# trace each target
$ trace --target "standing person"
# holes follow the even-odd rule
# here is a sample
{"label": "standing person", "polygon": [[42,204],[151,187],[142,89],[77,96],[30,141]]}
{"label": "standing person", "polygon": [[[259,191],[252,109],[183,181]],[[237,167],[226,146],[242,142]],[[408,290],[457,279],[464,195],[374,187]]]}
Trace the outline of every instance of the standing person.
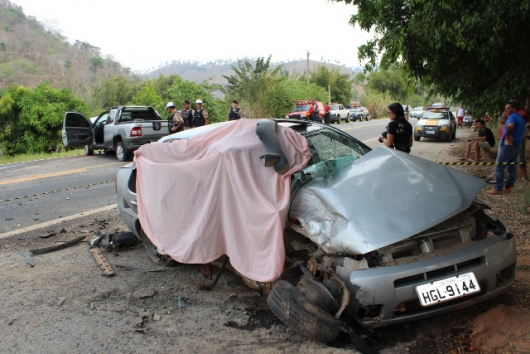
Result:
{"label": "standing person", "polygon": [[315,101],[312,102],[312,107],[310,110],[310,120],[317,122],[321,122],[320,117],[318,105],[319,104]]}
{"label": "standing person", "polygon": [[474,139],[469,139],[465,157],[462,158],[461,161],[468,161],[470,153],[472,147],[475,147],[475,161],[478,162],[481,157],[481,149],[488,153],[495,144],[495,138],[491,130],[485,126],[485,122],[482,120],[476,120],[475,123],[478,129],[478,138]]}
{"label": "standing person", "polygon": [[209,124],[209,118],[207,110],[203,109],[202,107],[203,101],[197,98],[196,103],[196,108],[197,108],[194,112],[193,110],[192,126],[197,127]]}
{"label": "standing person", "polygon": [[330,125],[330,113],[331,107],[328,101],[324,109],[324,122],[326,125]]}
{"label": "standing person", "polygon": [[243,117],[243,111],[238,106],[238,102],[235,100],[234,99],[231,103],[231,107],[228,114],[228,120],[230,121],[239,119]]}
{"label": "standing person", "polygon": [[[496,180],[494,188],[486,192],[492,195],[501,195],[505,192],[510,193],[515,183],[517,169],[515,164],[517,160],[522,142],[525,126],[525,121],[517,112],[517,104],[514,102],[509,102],[505,107],[505,112],[508,117],[504,128],[503,137],[501,140],[500,145],[501,149],[497,158],[495,174]],[[508,171],[508,179],[505,185],[503,179],[506,168]]]}
{"label": "standing person", "polygon": [[405,116],[408,121],[410,118],[409,107],[410,106],[406,105],[405,110]]}
{"label": "standing person", "polygon": [[166,106],[167,111],[171,114],[168,120],[168,124],[169,132],[170,134],[178,132],[183,131],[184,127],[184,121],[182,117],[178,111],[177,112],[173,102],[168,102]]}
{"label": "standing person", "polygon": [[457,115],[457,119],[458,127],[463,128],[463,120],[465,115],[465,111],[463,107],[463,104],[460,104],[460,107],[458,108]]}
{"label": "standing person", "polygon": [[404,152],[409,153],[413,144],[413,138],[412,127],[405,117],[403,107],[400,103],[396,102],[388,105],[388,114],[391,121],[390,122],[387,127],[387,134],[381,136],[381,139],[387,147],[395,149]]}
{"label": "standing person", "polygon": [[[504,127],[506,123],[507,117],[506,112],[503,112],[500,117],[499,121],[501,125],[499,133],[498,140],[501,141],[504,133]],[[495,184],[496,182],[496,176],[495,167],[493,171],[486,179],[486,182],[491,184]],[[497,152],[497,156],[499,156],[501,152],[502,147],[499,145]]]}
{"label": "standing person", "polygon": [[186,99],[183,103],[183,107],[179,112],[183,119],[185,123],[185,125],[189,127],[192,126],[191,123],[193,116],[193,111],[190,107],[190,102],[187,100]]}
{"label": "standing person", "polygon": [[527,138],[530,139],[530,137],[527,137],[527,132],[530,127],[530,113],[528,110],[520,108],[520,103],[518,99],[514,100],[511,99],[510,102],[515,102],[517,106],[517,113],[524,119],[525,123],[525,127],[521,144],[519,151],[518,161],[520,168],[521,180],[524,182],[528,182],[528,178],[526,164],[526,154],[525,156],[526,142]]}

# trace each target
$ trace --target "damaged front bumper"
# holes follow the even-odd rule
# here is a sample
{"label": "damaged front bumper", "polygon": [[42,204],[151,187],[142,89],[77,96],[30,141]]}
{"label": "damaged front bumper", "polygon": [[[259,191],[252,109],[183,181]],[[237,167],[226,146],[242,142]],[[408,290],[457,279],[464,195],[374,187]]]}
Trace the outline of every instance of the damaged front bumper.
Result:
{"label": "damaged front bumper", "polygon": [[[516,264],[516,249],[513,237],[509,232],[501,235],[494,235],[453,252],[428,259],[403,264],[350,271],[343,267],[337,267],[336,272],[346,283],[352,295],[352,301],[349,307],[349,312],[358,317],[368,328],[374,328],[417,320],[461,309],[498,296],[508,291],[514,283]],[[480,286],[480,292],[472,294],[427,307],[422,307],[416,290],[416,286],[470,272],[474,274]]]}

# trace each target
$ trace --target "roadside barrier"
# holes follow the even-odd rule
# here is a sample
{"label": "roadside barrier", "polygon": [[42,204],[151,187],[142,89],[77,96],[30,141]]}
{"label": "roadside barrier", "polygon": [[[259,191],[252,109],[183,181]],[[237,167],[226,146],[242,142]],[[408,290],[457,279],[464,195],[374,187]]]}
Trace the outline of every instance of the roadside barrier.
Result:
{"label": "roadside barrier", "polygon": [[511,162],[509,163],[505,162],[501,163],[493,162],[473,162],[463,161],[460,161],[456,162],[439,162],[439,164],[444,165],[450,165],[448,166],[455,165],[467,165],[465,166],[473,165],[484,166],[501,164],[499,165],[519,165],[524,163],[522,162]]}

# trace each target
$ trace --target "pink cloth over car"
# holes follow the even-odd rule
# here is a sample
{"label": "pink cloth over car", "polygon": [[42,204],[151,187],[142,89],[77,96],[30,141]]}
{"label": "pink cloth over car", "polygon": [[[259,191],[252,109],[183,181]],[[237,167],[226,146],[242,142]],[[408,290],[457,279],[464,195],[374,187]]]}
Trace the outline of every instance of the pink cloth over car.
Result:
{"label": "pink cloth over car", "polygon": [[285,253],[283,239],[283,229],[290,196],[290,175],[305,167],[310,157],[306,139],[289,128],[277,126],[277,134],[289,163],[289,171],[283,176],[276,173],[273,167],[264,167],[264,161],[259,159],[267,152],[256,134],[256,120],[241,119],[194,138],[166,143],[146,144],[136,151],[138,215],[143,229],[154,245],[178,262],[201,264],[211,262],[224,255],[228,256],[233,267],[244,276],[256,281],[267,282],[277,280],[283,271]]}

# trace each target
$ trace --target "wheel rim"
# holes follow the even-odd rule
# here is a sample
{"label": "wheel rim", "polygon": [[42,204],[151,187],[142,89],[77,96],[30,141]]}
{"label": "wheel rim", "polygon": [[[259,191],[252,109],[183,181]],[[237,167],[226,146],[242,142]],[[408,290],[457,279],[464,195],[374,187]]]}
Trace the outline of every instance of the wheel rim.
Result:
{"label": "wheel rim", "polygon": [[117,145],[116,154],[117,156],[120,161],[124,159],[124,150],[122,145],[120,144]]}

